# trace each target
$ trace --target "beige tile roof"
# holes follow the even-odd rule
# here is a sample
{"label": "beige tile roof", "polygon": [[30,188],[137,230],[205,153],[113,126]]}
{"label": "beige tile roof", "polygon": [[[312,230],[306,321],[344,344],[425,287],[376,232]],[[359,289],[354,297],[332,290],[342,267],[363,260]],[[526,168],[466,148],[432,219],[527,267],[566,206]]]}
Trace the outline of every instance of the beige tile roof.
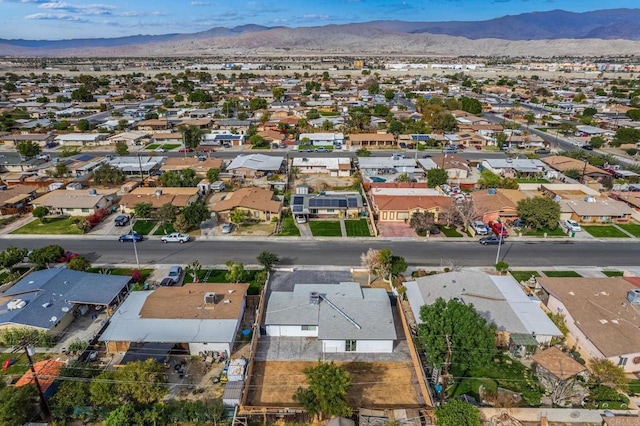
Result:
{"label": "beige tile roof", "polygon": [[223,200],[215,204],[212,210],[216,212],[222,212],[229,211],[235,208],[243,208],[266,212],[277,213],[280,211],[281,203],[272,199],[273,195],[273,191],[255,187],[249,187],[247,188],[242,188],[230,194]]}
{"label": "beige tile roof", "polygon": [[88,190],[70,190],[58,189],[45,194],[33,201],[33,204],[37,206],[45,206],[53,208],[94,208],[104,196],[113,195],[118,191],[113,190],[109,192],[100,191],[95,195],[90,195]]}
{"label": "beige tile roof", "polygon": [[541,366],[559,379],[564,380],[568,379],[586,370],[586,367],[576,361],[572,358],[555,347],[551,347],[541,352],[533,355],[532,359]]}
{"label": "beige tile roof", "polygon": [[426,210],[431,210],[435,208],[449,208],[451,204],[451,198],[447,196],[400,196],[378,195],[374,197],[373,203],[379,211],[409,211],[417,209]]}
{"label": "beige tile roof", "polygon": [[577,326],[605,357],[610,357],[640,352],[640,330],[638,326],[638,314],[635,308],[626,300],[627,291],[638,288],[621,277],[601,278],[560,278],[540,277],[536,280],[546,291],[560,301],[565,307],[565,311],[569,313]]}

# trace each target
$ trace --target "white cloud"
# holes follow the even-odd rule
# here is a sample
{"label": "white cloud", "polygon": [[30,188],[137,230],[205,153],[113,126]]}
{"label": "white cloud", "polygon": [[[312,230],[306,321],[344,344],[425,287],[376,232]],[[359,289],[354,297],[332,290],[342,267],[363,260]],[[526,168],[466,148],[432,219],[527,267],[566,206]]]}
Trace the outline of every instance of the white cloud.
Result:
{"label": "white cloud", "polygon": [[27,15],[23,18],[33,20],[57,20],[68,21],[83,22],[87,22],[87,20],[71,14],[59,13],[37,13],[35,14]]}
{"label": "white cloud", "polygon": [[191,1],[191,3],[189,3],[193,6],[209,6],[210,4],[210,2],[208,1]]}
{"label": "white cloud", "polygon": [[319,14],[306,14],[302,16],[304,17],[302,18],[308,19],[325,20],[330,19],[330,16],[329,15]]}

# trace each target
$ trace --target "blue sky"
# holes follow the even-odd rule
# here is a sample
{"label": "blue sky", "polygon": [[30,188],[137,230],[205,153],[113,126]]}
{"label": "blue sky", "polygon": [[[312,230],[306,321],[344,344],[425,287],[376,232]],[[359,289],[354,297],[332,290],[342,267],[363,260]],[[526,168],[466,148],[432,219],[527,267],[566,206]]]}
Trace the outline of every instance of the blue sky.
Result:
{"label": "blue sky", "polygon": [[11,39],[49,39],[114,37],[141,34],[192,33],[218,26],[231,27],[247,24],[258,24],[268,26],[315,26],[388,19],[412,21],[482,20],[527,12],[560,9],[577,12],[620,7],[636,8],[640,6],[640,0],[476,0],[224,0],[76,0],[60,1],[38,0],[0,0],[0,38]]}

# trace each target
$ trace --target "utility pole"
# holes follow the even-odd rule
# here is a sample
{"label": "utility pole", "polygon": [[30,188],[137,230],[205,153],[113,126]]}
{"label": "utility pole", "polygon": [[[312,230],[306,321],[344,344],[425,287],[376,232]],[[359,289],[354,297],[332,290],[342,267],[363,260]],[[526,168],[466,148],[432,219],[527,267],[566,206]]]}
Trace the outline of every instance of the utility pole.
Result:
{"label": "utility pole", "polygon": [[50,410],[43,392],[36,372],[33,363],[32,356],[35,352],[34,347],[29,344],[23,344],[21,349],[24,349],[26,355],[28,360],[28,364],[31,371],[34,382],[38,393],[41,411],[41,415],[43,420],[47,420],[50,416]]}

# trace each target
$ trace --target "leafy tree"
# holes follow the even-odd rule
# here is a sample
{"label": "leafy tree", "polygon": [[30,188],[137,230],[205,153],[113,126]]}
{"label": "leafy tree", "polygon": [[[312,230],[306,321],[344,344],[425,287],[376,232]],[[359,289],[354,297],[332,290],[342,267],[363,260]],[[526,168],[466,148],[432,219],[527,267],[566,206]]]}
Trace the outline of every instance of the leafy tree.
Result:
{"label": "leafy tree", "polygon": [[494,135],[496,142],[496,144],[499,149],[502,149],[505,144],[507,141],[507,136],[505,133],[501,132]]}
{"label": "leafy tree", "polygon": [[0,390],[0,424],[7,426],[20,426],[25,424],[37,416],[36,405],[33,401],[37,394],[35,385],[31,384],[30,385],[18,387],[6,387]]}
{"label": "leafy tree", "polygon": [[120,169],[109,164],[104,163],[93,172],[93,179],[95,183],[100,184],[106,184],[117,185],[121,184],[125,181],[126,177],[125,173]]}
{"label": "leafy tree", "polygon": [[517,208],[518,216],[526,222],[531,227],[535,229],[540,229],[546,227],[550,229],[555,229],[558,225],[560,218],[560,207],[557,201],[550,198],[537,196],[532,198],[527,198],[520,200],[517,204]]}
{"label": "leafy tree", "polygon": [[442,112],[436,114],[431,123],[432,129],[447,132],[451,132],[456,130],[458,126],[457,122],[454,116],[447,112],[442,111]]}
{"label": "leafy tree", "polygon": [[415,230],[418,235],[423,235],[432,228],[435,222],[435,218],[433,213],[427,212],[415,212],[411,217],[409,224],[410,227]]}
{"label": "leafy tree", "polygon": [[200,224],[211,217],[211,213],[207,206],[202,200],[199,200],[183,208],[182,213],[188,224],[190,229],[199,228]]}
{"label": "leafy tree", "polygon": [[85,271],[91,267],[91,265],[89,261],[85,258],[81,256],[77,256],[68,261],[67,264],[67,268],[70,269],[80,271]]}
{"label": "leafy tree", "polygon": [[211,94],[202,90],[198,89],[190,93],[188,97],[189,102],[203,103],[204,102],[211,102],[212,98]]}
{"label": "leafy tree", "polygon": [[62,158],[70,157],[76,155],[80,154],[81,152],[80,148],[76,147],[62,147],[58,152],[58,156]]}
{"label": "leafy tree", "polygon": [[595,136],[591,138],[590,139],[589,144],[594,148],[598,149],[605,145],[607,141],[603,137],[599,136]]}
{"label": "leafy tree", "polygon": [[162,174],[159,179],[162,186],[167,187],[196,187],[198,183],[201,179],[197,177],[196,172],[190,168],[186,168],[178,171],[169,171]]}
{"label": "leafy tree", "polygon": [[170,223],[175,219],[176,215],[176,208],[170,203],[166,203],[159,208],[156,212],[156,217],[162,225],[163,224]]}
{"label": "leafy tree", "polygon": [[495,338],[496,328],[495,324],[490,324],[478,314],[472,304],[466,304],[452,299],[447,302],[439,297],[433,304],[421,306],[420,317],[422,322],[419,326],[418,335],[419,341],[424,347],[429,364],[435,368],[440,368],[446,361],[449,347],[454,348],[451,352],[451,364],[455,366],[462,371],[467,371],[485,366],[491,363],[497,351],[495,344]]}
{"label": "leafy tree", "polygon": [[245,275],[245,271],[243,263],[232,261],[230,260],[224,263],[228,267],[228,271],[225,276],[225,277],[229,282],[238,283],[244,279]]}
{"label": "leafy tree", "polygon": [[596,108],[592,107],[588,107],[584,109],[582,114],[583,116],[592,117],[598,112]]}
{"label": "leafy tree", "polygon": [[408,266],[404,258],[399,256],[394,255],[390,249],[387,248],[379,250],[379,268],[377,272],[382,278],[391,283],[394,277],[398,276],[404,272]]}
{"label": "leafy tree", "polygon": [[183,125],[179,127],[182,134],[184,146],[188,148],[194,149],[198,147],[200,143],[202,138],[203,132],[200,128],[194,125]]}
{"label": "leafy tree", "polygon": [[487,169],[481,170],[480,177],[477,183],[481,188],[498,188],[500,185],[501,177]]}
{"label": "leafy tree", "polygon": [[564,175],[572,179],[580,179],[582,175],[581,171],[576,169],[569,169],[564,172]]}
{"label": "leafy tree", "polygon": [[39,219],[41,223],[45,223],[46,217],[50,212],[48,208],[44,206],[38,206],[34,208],[32,212],[33,216]]}
{"label": "leafy tree", "polygon": [[26,248],[18,248],[14,246],[8,246],[4,251],[0,252],[0,265],[4,268],[11,268],[16,264],[22,262],[27,255],[28,251]]}
{"label": "leafy tree", "polygon": [[50,263],[56,262],[63,254],[64,250],[61,246],[57,245],[49,245],[44,247],[33,250],[29,256],[29,261],[39,266],[43,267]]}
{"label": "leafy tree", "polygon": [[189,223],[188,222],[184,215],[185,214],[180,214],[176,216],[176,219],[173,224],[175,230],[179,232],[184,233],[188,232],[190,229]]}
{"label": "leafy tree", "polygon": [[294,401],[300,404],[304,407],[306,412],[320,419],[338,416],[347,416],[351,415],[351,409],[346,400],[346,396],[351,382],[350,377],[348,372],[333,363],[320,362],[317,366],[304,369],[307,384],[307,388],[299,387],[293,396]]}
{"label": "leafy tree", "polygon": [[369,157],[371,156],[371,152],[366,148],[359,148],[356,153],[358,157]]}
{"label": "leafy tree", "polygon": [[137,203],[134,207],[134,212],[136,217],[146,219],[151,218],[153,205],[150,203],[143,202],[141,203]]}
{"label": "leafy tree", "polygon": [[120,397],[135,404],[141,404],[145,405],[153,403],[161,399],[167,393],[166,380],[166,373],[164,365],[148,358],[146,361],[136,361],[128,363],[116,371],[116,388]]}
{"label": "leafy tree", "polygon": [[629,128],[627,127],[622,127],[617,130],[613,140],[612,145],[617,146],[624,144],[635,143],[640,141],[640,129]]}
{"label": "leafy tree", "polygon": [[86,102],[92,102],[93,100],[93,95],[89,89],[85,86],[82,86],[75,90],[71,93],[71,99],[75,101]]}
{"label": "leafy tree", "polygon": [[129,154],[129,150],[127,145],[126,142],[120,141],[116,143],[115,148],[115,153],[119,156],[125,156]]}
{"label": "leafy tree", "polygon": [[558,127],[558,132],[564,135],[569,135],[574,134],[577,130],[576,126],[570,123],[562,122]]}
{"label": "leafy tree", "polygon": [[409,177],[408,173],[404,172],[400,174],[396,179],[397,182],[411,182],[411,178]]}
{"label": "leafy tree", "polygon": [[448,179],[448,174],[446,170],[438,168],[434,168],[427,171],[427,180],[429,188],[434,188],[441,185],[447,183]]}
{"label": "leafy tree", "polygon": [[275,253],[265,250],[260,253],[257,257],[257,262],[265,268],[263,269],[270,271],[280,260],[279,256]]}
{"label": "leafy tree", "polygon": [[85,132],[90,130],[91,129],[91,125],[90,122],[86,119],[80,119],[76,124],[76,128],[81,132]]}
{"label": "leafy tree", "polygon": [[498,261],[494,266],[496,270],[497,271],[501,273],[501,274],[507,271],[509,267],[509,265],[508,263],[503,261]]}
{"label": "leafy tree", "polygon": [[230,213],[229,216],[229,220],[233,223],[237,225],[241,225],[243,223],[248,219],[248,215],[246,211],[238,208],[234,208]]}
{"label": "leafy tree", "polygon": [[220,169],[216,169],[212,168],[212,169],[207,170],[206,177],[210,182],[214,182],[217,181],[220,173]]}
{"label": "leafy tree", "polygon": [[55,178],[61,178],[66,177],[69,173],[67,166],[65,163],[60,162],[56,164],[53,170],[54,171],[48,170],[46,171],[49,175]]}
{"label": "leafy tree", "polygon": [[249,102],[249,110],[254,111],[262,109],[266,109],[268,105],[266,99],[262,98],[252,98]]}
{"label": "leafy tree", "polygon": [[388,102],[393,100],[395,97],[395,91],[391,89],[388,89],[384,91],[384,96],[386,101],[387,100]]}
{"label": "leafy tree", "polygon": [[480,101],[474,98],[462,97],[460,101],[460,105],[462,110],[473,114],[480,114],[482,111],[482,105]]}
{"label": "leafy tree", "polygon": [[250,143],[253,148],[259,148],[267,146],[267,141],[261,136],[257,134],[250,137],[249,140]]}
{"label": "leafy tree", "polygon": [[79,407],[91,406],[89,384],[90,379],[100,374],[100,370],[88,364],[84,364],[77,362],[72,362],[61,370],[60,376],[68,378],[79,378],[79,380],[65,380],[59,385],[55,394],[49,401],[53,417],[58,420],[66,420],[84,417],[82,413],[74,414],[74,408]]}
{"label": "leafy tree", "polygon": [[631,120],[635,121],[639,121],[640,119],[640,109],[631,109],[626,112],[626,114]]}
{"label": "leafy tree", "polygon": [[472,404],[459,399],[452,399],[444,404],[437,407],[435,411],[436,421],[436,426],[478,426],[482,425],[479,409]]}
{"label": "leafy tree", "polygon": [[591,378],[596,384],[601,384],[615,388],[619,390],[624,390],[628,382],[628,380],[622,367],[616,365],[607,358],[597,359],[593,358],[588,361],[588,366],[591,374]]}
{"label": "leafy tree", "polygon": [[41,153],[41,147],[36,143],[32,141],[21,141],[16,145],[16,149],[19,154],[23,157],[28,158],[34,157]]}
{"label": "leafy tree", "polygon": [[141,414],[131,403],[127,403],[117,407],[109,413],[105,421],[105,425],[108,426],[133,425],[142,424]]}
{"label": "leafy tree", "polygon": [[272,91],[273,98],[277,101],[281,101],[284,97],[285,93],[285,89],[281,87],[273,87],[271,91]]}

